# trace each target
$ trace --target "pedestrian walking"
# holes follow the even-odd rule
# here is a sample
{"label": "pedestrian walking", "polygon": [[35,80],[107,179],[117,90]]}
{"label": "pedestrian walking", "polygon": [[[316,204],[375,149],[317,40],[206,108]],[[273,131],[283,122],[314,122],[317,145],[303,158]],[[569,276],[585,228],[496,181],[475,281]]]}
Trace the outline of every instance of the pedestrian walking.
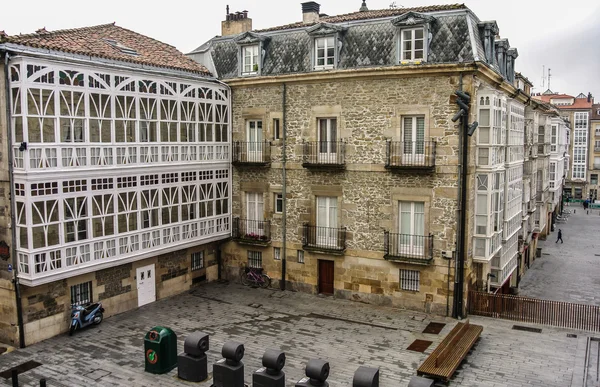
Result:
{"label": "pedestrian walking", "polygon": [[560,228],[558,231],[558,235],[557,239],[555,243],[559,243],[558,242],[560,239],[561,243],[564,243],[562,237],[562,231]]}

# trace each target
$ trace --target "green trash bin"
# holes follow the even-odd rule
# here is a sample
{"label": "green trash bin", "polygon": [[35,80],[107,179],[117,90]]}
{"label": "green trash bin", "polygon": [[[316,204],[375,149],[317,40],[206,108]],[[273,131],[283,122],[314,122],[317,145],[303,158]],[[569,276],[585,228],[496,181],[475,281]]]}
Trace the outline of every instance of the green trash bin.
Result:
{"label": "green trash bin", "polygon": [[148,331],[144,338],[145,364],[145,371],[155,374],[163,374],[168,372],[177,366],[177,335],[169,328],[157,326]]}

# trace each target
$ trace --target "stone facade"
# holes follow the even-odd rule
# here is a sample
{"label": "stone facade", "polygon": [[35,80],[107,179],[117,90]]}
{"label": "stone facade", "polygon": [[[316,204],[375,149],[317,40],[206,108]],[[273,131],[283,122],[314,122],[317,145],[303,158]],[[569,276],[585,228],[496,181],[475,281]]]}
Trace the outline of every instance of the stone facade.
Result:
{"label": "stone facade", "polygon": [[[24,317],[25,344],[29,345],[67,331],[69,326],[71,295],[71,286],[91,282],[91,302],[102,302],[105,309],[104,318],[138,307],[138,298],[136,280],[136,269],[144,266],[155,265],[156,275],[156,299],[166,298],[190,289],[194,282],[193,278],[200,277],[205,281],[213,281],[217,279],[217,262],[214,256],[218,246],[217,244],[208,244],[193,248],[181,250],[168,254],[106,269],[35,287],[21,286]],[[205,261],[203,269],[191,272],[191,253],[205,251]],[[17,345],[16,339],[2,341]]]}
{"label": "stone facade", "polygon": [[[287,165],[286,279],[288,288],[315,293],[319,292],[318,260],[334,260],[334,289],[337,297],[445,314],[447,303],[452,301],[454,270],[442,256],[442,251],[454,249],[457,219],[459,139],[457,125],[450,120],[456,108],[450,97],[458,86],[458,76],[424,76],[377,78],[350,77],[341,81],[296,82],[286,85],[286,97]],[[282,215],[275,212],[274,194],[282,192],[282,140],[273,140],[272,145],[272,161],[269,168],[241,166],[234,170],[233,187],[233,215],[246,218],[246,193],[261,192],[264,203],[264,219],[271,222],[272,243],[268,246],[250,246],[232,241],[224,246],[224,267],[229,279],[237,279],[248,262],[248,251],[261,251],[263,268],[277,286],[281,278],[281,260],[274,260],[273,249],[282,247]],[[433,234],[433,260],[428,266],[385,260],[384,231],[398,232],[398,201],[418,201],[424,203],[425,235]],[[273,120],[283,117],[283,85],[258,85],[239,87],[233,86],[233,140],[245,141],[247,120],[262,120],[264,139],[273,139]],[[426,141],[436,140],[435,172],[393,171],[386,169],[386,144],[388,140],[401,141],[401,119],[410,115],[425,116]],[[339,225],[346,228],[346,249],[343,255],[304,251],[304,263],[298,263],[298,250],[303,250],[303,224],[315,224],[316,200],[318,196],[337,197]],[[346,143],[345,170],[312,170],[302,167],[303,141],[315,141],[317,137],[317,118],[337,117],[339,138]],[[400,275],[402,269],[420,271],[419,291],[401,290]],[[463,79],[466,88],[471,87],[471,77]],[[468,261],[466,279],[471,277]]]}

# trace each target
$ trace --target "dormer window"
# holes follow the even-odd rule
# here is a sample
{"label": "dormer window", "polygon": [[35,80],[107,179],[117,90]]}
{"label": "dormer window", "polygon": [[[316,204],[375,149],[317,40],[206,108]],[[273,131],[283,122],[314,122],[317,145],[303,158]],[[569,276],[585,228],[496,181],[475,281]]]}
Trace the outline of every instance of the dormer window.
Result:
{"label": "dormer window", "polygon": [[411,29],[403,29],[401,33],[401,61],[419,61],[424,59],[425,48],[424,41],[424,28],[413,28]]}
{"label": "dormer window", "polygon": [[314,70],[327,70],[336,68],[339,61],[339,57],[342,46],[342,37],[346,30],[346,27],[341,26],[328,23],[319,23],[306,29],[309,36],[312,38],[313,51],[312,64]]}
{"label": "dormer window", "polygon": [[259,45],[253,45],[251,46],[246,46],[242,47],[242,58],[243,62],[242,71],[242,75],[254,75],[258,74],[259,70]]}
{"label": "dormer window", "polygon": [[249,31],[242,34],[233,40],[239,45],[238,57],[239,69],[239,76],[252,76],[261,75],[263,65],[263,61],[265,57],[266,47],[269,41],[269,37]]}
{"label": "dormer window", "polygon": [[398,28],[397,50],[398,54],[397,59],[400,64],[418,64],[427,61],[429,41],[431,41],[430,26],[436,20],[431,16],[413,12],[409,12],[392,20],[392,24]]}
{"label": "dormer window", "polygon": [[328,37],[316,38],[314,46],[315,46],[315,69],[330,69],[334,68],[335,64],[335,36],[330,36]]}

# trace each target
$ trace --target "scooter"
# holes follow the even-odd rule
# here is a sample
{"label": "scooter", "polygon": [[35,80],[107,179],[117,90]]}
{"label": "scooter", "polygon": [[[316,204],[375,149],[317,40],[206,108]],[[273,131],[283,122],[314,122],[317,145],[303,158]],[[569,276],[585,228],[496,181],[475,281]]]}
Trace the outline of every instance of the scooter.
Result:
{"label": "scooter", "polygon": [[83,328],[92,324],[97,325],[101,323],[103,319],[103,312],[105,311],[101,303],[95,303],[91,304],[87,304],[84,306],[73,306],[71,314],[71,323],[69,331],[69,335],[71,336],[75,330]]}

